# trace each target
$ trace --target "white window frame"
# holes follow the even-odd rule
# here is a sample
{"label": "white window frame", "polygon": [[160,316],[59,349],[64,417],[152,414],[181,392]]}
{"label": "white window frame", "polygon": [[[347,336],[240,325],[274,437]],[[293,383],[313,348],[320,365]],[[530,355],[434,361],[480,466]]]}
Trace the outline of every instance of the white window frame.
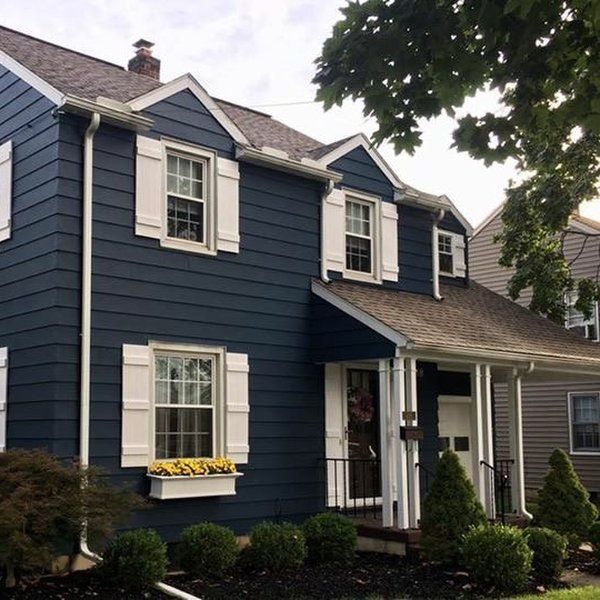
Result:
{"label": "white window frame", "polygon": [[[574,447],[573,420],[574,417],[573,412],[573,399],[577,396],[590,396],[594,395],[598,396],[598,400],[600,404],[600,391],[587,391],[569,392],[567,395],[568,421],[569,443],[570,454],[574,455],[589,456],[600,456],[600,446],[597,450],[589,449],[577,449]],[[600,416],[599,418],[599,428],[600,426]]]}
{"label": "white window frame", "polygon": [[[382,283],[381,264],[382,246],[381,223],[381,198],[367,194],[351,189],[344,188],[345,197],[344,200],[344,234],[343,273],[343,278],[360,281]],[[371,233],[370,237],[371,245],[371,272],[355,271],[347,268],[346,240],[348,235],[365,239],[367,237],[348,232],[346,226],[346,207],[349,202],[368,206],[370,210],[371,222]]]}
{"label": "white window frame", "polygon": [[[450,232],[442,230],[438,230],[438,236],[436,250],[438,252],[438,258],[442,254],[450,255],[452,259],[452,271],[446,271],[442,270],[440,266],[440,274],[446,276],[455,277],[454,245],[454,235]],[[440,240],[442,236],[448,238],[450,241],[450,252],[442,252],[440,249]],[[441,261],[438,259],[440,265],[441,265]]]}
{"label": "white window frame", "polygon": [[[161,245],[165,247],[192,252],[213,255],[217,254],[217,214],[218,208],[217,203],[216,184],[218,175],[217,168],[217,157],[216,153],[205,148],[179,142],[166,138],[162,138],[163,189],[161,211]],[[185,200],[202,203],[204,207],[204,242],[168,237],[168,196],[173,194],[168,194],[167,176],[168,166],[168,155],[173,155],[199,162],[203,164],[203,182],[204,198],[202,199],[175,194]]]}
{"label": "white window frame", "polygon": [[151,404],[149,413],[149,451],[150,463],[156,460],[167,461],[178,460],[174,458],[156,458],[156,407],[169,407],[169,405],[157,405],[155,395],[155,360],[157,355],[174,355],[184,357],[191,357],[210,358],[214,360],[213,404],[213,457],[224,456],[226,444],[225,435],[225,359],[226,351],[224,347],[216,347],[181,344],[169,344],[154,342],[149,344],[151,349],[150,372],[150,386]]}
{"label": "white window frame", "polygon": [[[587,336],[587,331],[585,338],[595,342],[600,341],[600,321],[599,304],[597,301],[593,303],[592,311],[592,315],[589,319],[585,319],[579,311],[575,311],[581,315],[582,323],[580,326],[586,327],[588,325],[594,325],[595,329],[595,337],[593,338]],[[565,302],[566,304],[565,327],[568,331],[574,329],[577,325],[571,325],[569,311],[571,306],[575,310],[574,306],[578,298],[577,292],[571,292],[566,294]]]}

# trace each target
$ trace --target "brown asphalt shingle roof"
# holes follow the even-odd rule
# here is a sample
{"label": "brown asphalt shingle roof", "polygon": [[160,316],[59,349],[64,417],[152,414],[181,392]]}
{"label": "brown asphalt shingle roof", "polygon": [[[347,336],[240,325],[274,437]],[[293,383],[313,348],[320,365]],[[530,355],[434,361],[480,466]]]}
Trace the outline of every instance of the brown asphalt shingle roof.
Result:
{"label": "brown asphalt shingle roof", "polygon": [[[126,102],[164,85],[153,78],[128,71],[120,66],[52,44],[13,30],[0,26],[0,49],[62,93],[94,101],[100,96],[106,97],[120,102]],[[242,131],[253,146],[259,149],[266,145],[286,152],[294,159],[313,158],[312,151],[324,147],[320,142],[274,119],[267,114],[221,100],[215,100],[226,114]]]}
{"label": "brown asphalt shingle roof", "polygon": [[474,282],[467,287],[455,285],[440,285],[443,301],[436,301],[432,296],[416,294],[369,285],[339,281],[327,283],[316,283],[409,339],[416,347],[455,350],[478,350],[519,354],[554,360],[573,359],[600,367],[600,345],[585,339],[528,310]]}

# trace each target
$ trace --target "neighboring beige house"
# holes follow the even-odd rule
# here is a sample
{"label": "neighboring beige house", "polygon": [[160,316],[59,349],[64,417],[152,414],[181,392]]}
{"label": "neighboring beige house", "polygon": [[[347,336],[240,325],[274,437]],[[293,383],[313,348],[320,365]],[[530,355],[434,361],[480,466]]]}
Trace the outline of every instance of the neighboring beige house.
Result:
{"label": "neighboring beige house", "polygon": [[[525,469],[525,484],[529,495],[539,488],[547,471],[548,456],[557,446],[568,452],[583,483],[597,500],[600,496],[600,380],[594,383],[577,381],[557,374],[556,380],[523,384],[523,422]],[[507,285],[513,272],[498,265],[500,245],[494,243],[494,237],[502,231],[501,206],[495,211],[475,230],[469,245],[469,263],[470,277],[497,293],[507,296]],[[600,237],[587,237],[582,234],[600,235],[600,222],[574,214],[565,241],[566,258],[573,260],[572,271],[576,278],[596,277],[600,262]],[[507,400],[507,386],[500,383],[494,383],[497,458],[504,459],[509,458]],[[575,333],[597,342],[600,338],[598,304],[591,319],[584,319],[582,314],[570,307],[565,325]],[[525,290],[517,302],[527,307],[531,297],[530,290]]]}

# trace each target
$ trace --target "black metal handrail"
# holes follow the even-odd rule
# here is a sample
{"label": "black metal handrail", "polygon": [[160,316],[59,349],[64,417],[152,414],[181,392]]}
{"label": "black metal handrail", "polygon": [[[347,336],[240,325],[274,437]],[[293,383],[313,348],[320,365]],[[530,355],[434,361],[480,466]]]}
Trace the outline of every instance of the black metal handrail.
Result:
{"label": "black metal handrail", "polygon": [[380,510],[380,505],[378,500],[381,496],[381,464],[378,458],[326,458],[319,461],[324,463],[326,503],[329,509],[365,518],[370,515],[374,518],[378,517]]}
{"label": "black metal handrail", "polygon": [[497,504],[499,504],[501,522],[503,525],[506,523],[507,505],[511,506],[511,479],[510,477],[511,465],[515,463],[513,459],[503,459],[496,462],[497,467],[483,460],[479,463],[493,472],[494,481],[494,488]]}
{"label": "black metal handrail", "polygon": [[415,467],[420,469],[424,474],[424,481],[425,495],[429,492],[430,481],[434,476],[434,472],[423,464],[419,462],[415,462]]}

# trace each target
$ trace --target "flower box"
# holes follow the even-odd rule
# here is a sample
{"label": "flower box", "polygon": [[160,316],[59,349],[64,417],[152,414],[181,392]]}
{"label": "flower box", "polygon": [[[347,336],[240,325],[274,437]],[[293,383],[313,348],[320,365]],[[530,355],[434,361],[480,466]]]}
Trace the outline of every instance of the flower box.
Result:
{"label": "flower box", "polygon": [[162,500],[235,495],[236,492],[235,487],[237,478],[244,474],[236,472],[235,473],[217,474],[193,476],[164,476],[148,474],[151,484],[150,493],[150,497]]}

